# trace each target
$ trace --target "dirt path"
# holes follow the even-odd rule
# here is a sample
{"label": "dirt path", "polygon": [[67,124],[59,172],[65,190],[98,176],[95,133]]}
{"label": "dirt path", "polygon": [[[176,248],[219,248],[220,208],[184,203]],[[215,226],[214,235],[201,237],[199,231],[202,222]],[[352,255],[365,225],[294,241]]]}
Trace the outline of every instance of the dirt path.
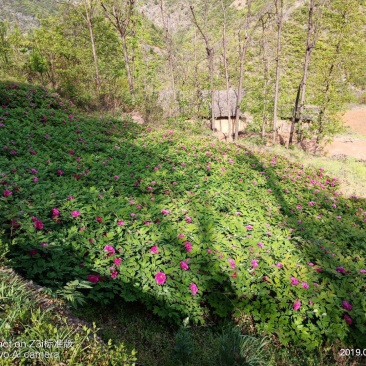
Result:
{"label": "dirt path", "polygon": [[330,157],[336,155],[344,155],[358,159],[366,160],[366,106],[357,106],[346,112],[343,118],[346,124],[350,129],[350,133],[339,136],[334,139],[334,141],[325,148],[325,154]]}

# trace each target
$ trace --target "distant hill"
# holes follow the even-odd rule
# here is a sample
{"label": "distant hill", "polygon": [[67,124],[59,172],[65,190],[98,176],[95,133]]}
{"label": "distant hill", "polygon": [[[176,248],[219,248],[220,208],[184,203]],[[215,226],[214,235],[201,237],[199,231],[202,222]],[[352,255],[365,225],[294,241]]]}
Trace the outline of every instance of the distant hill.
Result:
{"label": "distant hill", "polygon": [[0,21],[8,21],[13,24],[17,23],[22,30],[26,31],[39,25],[39,19],[55,13],[57,10],[58,4],[57,0],[0,0]]}

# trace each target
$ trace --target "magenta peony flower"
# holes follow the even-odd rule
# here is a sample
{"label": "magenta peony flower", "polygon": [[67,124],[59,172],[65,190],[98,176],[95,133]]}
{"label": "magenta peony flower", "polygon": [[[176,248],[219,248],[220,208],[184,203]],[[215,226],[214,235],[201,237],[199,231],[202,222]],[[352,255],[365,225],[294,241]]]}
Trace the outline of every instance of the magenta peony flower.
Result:
{"label": "magenta peony flower", "polygon": [[235,260],[233,259],[228,259],[228,261],[230,264],[231,268],[233,268],[234,270],[235,266]]}
{"label": "magenta peony flower", "polygon": [[347,324],[350,325],[352,324],[352,319],[348,314],[344,314],[344,318]]}
{"label": "magenta peony flower", "polygon": [[119,178],[118,174],[117,176],[116,174],[114,177],[115,180],[118,180]]}
{"label": "magenta peony flower", "polygon": [[353,306],[348,302],[347,301],[343,301],[342,304],[343,308],[348,311],[352,310]]}
{"label": "magenta peony flower", "polygon": [[183,270],[188,270],[189,268],[188,264],[184,261],[181,261],[180,264],[180,268]]}
{"label": "magenta peony flower", "polygon": [[248,230],[253,230],[253,226],[252,225],[248,225],[244,227]]}
{"label": "magenta peony flower", "polygon": [[88,281],[92,283],[96,283],[100,281],[98,280],[100,280],[99,275],[88,275],[87,278]]}
{"label": "magenta peony flower", "polygon": [[253,270],[254,269],[258,267],[258,261],[253,259],[251,262]]}
{"label": "magenta peony flower", "polygon": [[32,168],[31,171],[33,174],[37,174],[38,171],[36,169]]}
{"label": "magenta peony flower", "polygon": [[190,289],[193,297],[194,296],[197,294],[198,291],[198,288],[196,284],[195,283],[191,283],[190,285]]}
{"label": "magenta peony flower", "polygon": [[69,201],[74,200],[74,197],[72,196],[68,196],[67,198]]}
{"label": "magenta peony flower", "polygon": [[183,234],[179,234],[178,237],[180,239],[182,239],[186,236]]}
{"label": "magenta peony flower", "polygon": [[155,254],[159,254],[159,250],[157,246],[153,246],[150,250],[150,253]]}
{"label": "magenta peony flower", "polygon": [[309,284],[308,286],[307,282],[302,282],[302,288],[307,289],[309,289]]}
{"label": "magenta peony flower", "polygon": [[118,273],[118,271],[114,270],[113,272],[112,270],[111,277],[113,279],[115,279],[117,277]]}
{"label": "magenta peony flower", "polygon": [[125,222],[124,224],[124,221],[120,220],[117,221],[119,222],[117,222],[119,226],[124,226]]}
{"label": "magenta peony flower", "polygon": [[101,216],[100,218],[99,215],[96,219],[98,223],[102,223],[103,220]]}
{"label": "magenta peony flower", "polygon": [[282,268],[283,266],[283,264],[279,262],[280,263],[278,263],[275,265],[279,268]]}
{"label": "magenta peony flower", "polygon": [[12,193],[10,190],[4,190],[3,195],[4,197],[8,197],[13,194]]}
{"label": "magenta peony flower", "polygon": [[162,210],[161,211],[161,212],[163,215],[167,215],[171,212],[169,210],[165,209],[164,209]]}
{"label": "magenta peony flower", "polygon": [[80,216],[81,213],[78,211],[72,211],[71,214],[71,216],[75,218],[79,216]]}
{"label": "magenta peony flower", "polygon": [[116,266],[119,267],[121,265],[122,261],[122,259],[120,258],[115,258],[113,261]]}
{"label": "magenta peony flower", "polygon": [[64,174],[62,170],[58,169],[60,170],[57,170],[57,174],[60,176]]}
{"label": "magenta peony flower", "polygon": [[188,241],[186,241],[185,244],[185,249],[188,251],[186,252],[191,252],[192,248],[192,244]]}
{"label": "magenta peony flower", "polygon": [[188,216],[186,214],[185,219],[187,223],[192,223],[192,219]]}
{"label": "magenta peony flower", "polygon": [[291,285],[294,286],[298,285],[299,283],[299,282],[295,277],[291,277]]}
{"label": "magenta peony flower", "polygon": [[293,304],[293,309],[297,311],[298,310],[299,310],[301,306],[301,302],[297,299],[296,300]]}
{"label": "magenta peony flower", "polygon": [[344,268],[342,267],[337,267],[336,270],[339,274],[340,273],[345,274],[346,272]]}
{"label": "magenta peony flower", "polygon": [[53,208],[52,211],[52,216],[56,217],[60,215],[60,213],[58,209],[57,208]]}
{"label": "magenta peony flower", "polygon": [[34,221],[34,227],[38,230],[42,230],[44,226],[42,222],[43,221],[41,221],[37,219]]}
{"label": "magenta peony flower", "polygon": [[34,177],[33,180],[33,182],[38,182],[39,180],[39,178],[38,177]]}
{"label": "magenta peony flower", "polygon": [[162,272],[158,272],[155,276],[155,280],[158,285],[163,285],[165,283],[166,279],[166,275]]}
{"label": "magenta peony flower", "polygon": [[113,246],[108,245],[104,247],[104,250],[108,252],[108,256],[115,254],[115,250]]}
{"label": "magenta peony flower", "polygon": [[361,274],[365,274],[366,273],[366,269],[362,269],[359,271]]}

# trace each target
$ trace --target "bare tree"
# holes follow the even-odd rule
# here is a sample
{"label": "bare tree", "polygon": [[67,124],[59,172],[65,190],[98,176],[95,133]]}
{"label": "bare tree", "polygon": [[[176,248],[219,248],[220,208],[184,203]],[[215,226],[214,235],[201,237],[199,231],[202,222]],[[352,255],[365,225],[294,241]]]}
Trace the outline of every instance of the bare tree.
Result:
{"label": "bare tree", "polygon": [[275,0],[275,12],[277,27],[277,36],[276,59],[276,67],[275,86],[274,99],[273,122],[273,144],[277,143],[276,142],[277,128],[277,114],[278,106],[279,90],[280,74],[281,70],[280,68],[281,46],[281,41],[283,22],[283,6],[284,8],[283,0]]}
{"label": "bare tree", "polygon": [[[202,37],[205,43],[208,64],[210,83],[211,105],[211,129],[215,132],[215,127],[214,104],[214,83],[213,79],[214,71],[214,50],[210,43],[208,36],[202,29],[197,20],[193,5],[191,5],[190,8],[193,17],[193,21],[198,30]],[[207,28],[207,17],[208,5],[206,1],[205,6],[205,28]],[[207,33],[207,29],[206,30]]]}
{"label": "bare tree", "polygon": [[247,0],[246,5],[247,9],[244,26],[244,40],[241,39],[241,31],[238,32],[239,42],[239,50],[240,64],[239,81],[237,99],[235,110],[236,115],[235,124],[235,140],[238,140],[239,125],[240,111],[240,103],[242,99],[243,78],[244,72],[244,65],[249,44],[251,38],[249,34],[251,13],[252,0]]}
{"label": "bare tree", "polygon": [[130,91],[133,96],[134,94],[134,86],[133,79],[130,67],[130,62],[129,55],[127,47],[127,39],[129,27],[134,12],[135,6],[135,0],[99,0],[102,8],[106,17],[119,33],[122,43],[125,65],[128,81]]}
{"label": "bare tree", "polygon": [[99,92],[101,82],[100,79],[99,69],[98,62],[97,54],[95,44],[95,40],[93,30],[93,16],[95,8],[95,1],[93,0],[85,0],[83,1],[85,13],[82,13],[83,16],[87,24],[89,31],[92,50],[94,64],[95,70],[95,75],[97,91]]}
{"label": "bare tree", "polygon": [[[297,134],[300,135],[302,126],[303,114],[305,103],[306,90],[309,66],[312,53],[316,45],[318,35],[319,25],[322,13],[322,9],[326,1],[327,0],[321,0],[317,2],[317,0],[310,0],[308,11],[308,19],[307,36],[305,57],[303,69],[303,74],[301,82],[298,88],[297,94],[293,111],[293,113],[290,133],[289,140],[289,145],[293,144],[293,138],[295,127],[296,120],[298,120],[298,130]],[[319,7],[319,11],[316,13],[317,7]]]}
{"label": "bare tree", "polygon": [[169,24],[168,19],[166,19],[164,12],[164,1],[160,0],[160,7],[165,34],[165,39],[167,54],[170,71],[171,81],[171,86],[173,94],[174,104],[176,103],[177,99],[175,85],[174,67],[173,60],[173,41],[171,35],[169,31]]}

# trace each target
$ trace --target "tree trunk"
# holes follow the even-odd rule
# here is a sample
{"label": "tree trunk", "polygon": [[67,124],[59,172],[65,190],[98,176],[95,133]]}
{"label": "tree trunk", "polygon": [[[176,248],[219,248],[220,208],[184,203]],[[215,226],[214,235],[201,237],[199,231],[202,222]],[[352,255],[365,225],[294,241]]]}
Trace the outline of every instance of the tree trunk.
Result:
{"label": "tree trunk", "polygon": [[198,30],[201,34],[203,39],[204,39],[206,47],[206,51],[208,63],[209,75],[210,80],[211,108],[211,128],[215,133],[215,126],[214,105],[214,85],[213,76],[214,70],[213,59],[214,51],[212,47],[210,47],[209,39],[208,38],[199,25],[196,18],[194,11],[194,8],[191,4],[190,8],[193,18],[195,24]]}
{"label": "tree trunk", "polygon": [[226,8],[225,8],[223,0],[221,0],[221,4],[223,12],[223,40],[222,38],[223,44],[223,53],[224,67],[225,73],[226,87],[227,109],[228,132],[229,141],[232,140],[232,129],[231,108],[229,94],[229,76],[228,72],[227,53],[226,27],[227,22],[226,15]]}
{"label": "tree trunk", "polygon": [[122,35],[121,33],[121,38],[122,42],[124,59],[125,61],[125,65],[128,81],[130,91],[132,95],[134,94],[134,90],[133,81],[130,69],[130,64],[127,47],[126,39],[125,35]]}
{"label": "tree trunk", "polygon": [[168,22],[165,18],[164,13],[163,0],[161,0],[160,3],[161,14],[165,32],[165,39],[168,56],[168,61],[170,70],[171,82],[171,86],[173,94],[174,104],[176,104],[177,100],[175,85],[174,70],[173,60],[172,47],[172,41],[171,37],[169,33],[169,27]]}
{"label": "tree trunk", "polygon": [[[293,144],[293,133],[295,129],[296,116],[298,113],[298,126],[297,130],[298,140],[301,139],[302,131],[303,110],[304,110],[308,72],[309,65],[312,52],[315,47],[317,38],[317,28],[316,24],[314,20],[315,2],[317,0],[310,0],[309,9],[308,27],[305,58],[303,70],[303,74],[295,104],[292,121],[290,137],[289,138],[289,145]],[[323,6],[326,0],[323,0],[320,6]],[[300,107],[299,104],[299,99],[300,101]],[[319,13],[319,18],[321,16]]]}
{"label": "tree trunk", "polygon": [[279,91],[280,71],[280,67],[281,45],[281,41],[283,21],[283,0],[275,0],[276,11],[277,23],[277,38],[276,61],[276,66],[275,87],[274,100],[273,123],[273,144],[277,143],[276,142],[277,132],[277,113],[278,105]]}
{"label": "tree trunk", "polygon": [[247,0],[247,11],[245,25],[245,38],[243,44],[239,46],[240,48],[240,64],[239,83],[238,87],[237,100],[235,110],[235,140],[238,140],[239,127],[240,109],[240,105],[242,97],[243,80],[244,70],[244,64],[246,57],[247,50],[249,42],[249,37],[248,32],[251,13],[251,6],[252,0]]}
{"label": "tree trunk", "polygon": [[[98,63],[97,55],[96,51],[95,42],[93,31],[92,16],[92,8],[90,2],[86,0],[84,0],[84,4],[85,10],[86,19],[90,35],[91,44],[95,70],[96,85],[98,93],[99,93],[100,87],[100,83],[101,85],[100,79]],[[89,5],[89,9],[88,7],[87,5]]]}

